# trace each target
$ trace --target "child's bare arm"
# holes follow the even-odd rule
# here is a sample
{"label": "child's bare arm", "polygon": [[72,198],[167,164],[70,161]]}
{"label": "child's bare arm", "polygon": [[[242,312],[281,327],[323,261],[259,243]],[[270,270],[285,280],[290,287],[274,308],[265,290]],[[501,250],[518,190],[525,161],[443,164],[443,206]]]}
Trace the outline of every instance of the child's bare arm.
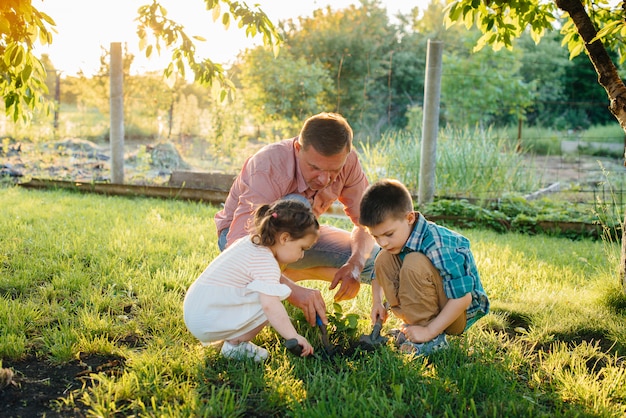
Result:
{"label": "child's bare arm", "polygon": [[279,297],[260,293],[260,301],[264,312],[267,317],[270,324],[283,338],[288,339],[295,338],[303,348],[302,355],[306,356],[313,353],[313,348],[309,342],[302,336],[298,334],[289,317],[286,310]]}
{"label": "child's bare arm", "polygon": [[372,306],[371,315],[372,323],[375,323],[378,317],[382,318],[383,322],[385,322],[387,318],[387,311],[383,303],[383,298],[384,296],[383,291],[378,282],[374,279],[371,284],[372,288]]}

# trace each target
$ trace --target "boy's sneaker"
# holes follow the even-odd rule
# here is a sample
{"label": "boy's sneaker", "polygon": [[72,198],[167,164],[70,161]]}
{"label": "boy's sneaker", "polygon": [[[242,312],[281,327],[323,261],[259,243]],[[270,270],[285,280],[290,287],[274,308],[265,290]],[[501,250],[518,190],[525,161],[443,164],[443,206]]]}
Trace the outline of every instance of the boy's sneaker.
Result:
{"label": "boy's sneaker", "polygon": [[227,341],[224,341],[221,351],[221,354],[225,357],[240,360],[248,358],[252,358],[255,362],[260,362],[268,358],[269,352],[261,347],[259,347],[250,342],[242,342],[236,345],[231,344]]}
{"label": "boy's sneaker", "polygon": [[436,351],[442,350],[448,348],[449,346],[444,332],[432,340],[424,343],[414,343],[410,341],[406,340],[400,347],[400,351],[404,353],[418,355],[424,355],[426,356]]}

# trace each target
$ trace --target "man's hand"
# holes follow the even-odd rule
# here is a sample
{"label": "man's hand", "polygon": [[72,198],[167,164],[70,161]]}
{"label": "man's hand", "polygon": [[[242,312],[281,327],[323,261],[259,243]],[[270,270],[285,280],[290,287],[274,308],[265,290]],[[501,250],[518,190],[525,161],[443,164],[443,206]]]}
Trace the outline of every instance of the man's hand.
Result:
{"label": "man's hand", "polygon": [[291,304],[299,308],[303,311],[306,320],[312,327],[316,327],[316,315],[319,315],[323,323],[327,325],[328,321],[326,314],[326,306],[323,298],[319,290],[306,288],[295,284],[291,286],[292,292],[288,300]]}
{"label": "man's hand", "polygon": [[329,288],[330,290],[334,290],[341,281],[340,287],[333,299],[337,302],[354,298],[358,294],[360,287],[360,283],[358,280],[360,273],[359,269],[348,263],[340,268],[335,275],[333,280]]}

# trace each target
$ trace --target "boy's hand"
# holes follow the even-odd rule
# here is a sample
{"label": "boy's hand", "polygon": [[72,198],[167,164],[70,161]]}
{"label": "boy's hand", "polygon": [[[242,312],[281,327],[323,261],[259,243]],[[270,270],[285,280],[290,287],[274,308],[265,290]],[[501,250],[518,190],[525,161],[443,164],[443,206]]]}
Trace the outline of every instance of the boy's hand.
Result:
{"label": "boy's hand", "polygon": [[388,315],[387,309],[385,307],[382,303],[376,303],[372,305],[371,315],[372,325],[376,322],[379,317],[381,318],[383,323],[386,322]]}
{"label": "boy's hand", "polygon": [[427,327],[416,325],[403,325],[402,331],[406,336],[409,340],[415,343],[423,343],[431,340],[435,338],[438,334],[434,333]]}

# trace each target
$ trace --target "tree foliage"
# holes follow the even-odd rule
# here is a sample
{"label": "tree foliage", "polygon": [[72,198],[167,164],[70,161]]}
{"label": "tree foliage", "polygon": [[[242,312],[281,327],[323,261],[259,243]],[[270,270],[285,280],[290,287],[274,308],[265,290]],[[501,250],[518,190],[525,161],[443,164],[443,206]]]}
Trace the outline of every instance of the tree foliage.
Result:
{"label": "tree foliage", "polygon": [[[3,0],[0,4],[0,73],[0,92],[3,96],[6,114],[16,121],[21,120],[27,122],[31,118],[33,109],[45,106],[46,80],[46,72],[40,59],[36,57],[33,50],[36,44],[46,45],[52,43],[55,23],[52,18],[32,5],[32,0]],[[223,99],[233,87],[232,82],[226,77],[223,67],[207,58],[199,59],[196,55],[195,42],[205,41],[201,37],[188,35],[184,30],[183,26],[167,17],[167,10],[159,4],[158,0],[153,0],[151,4],[142,6],[138,9],[137,30],[141,50],[149,57],[154,53],[171,52],[171,62],[164,71],[164,75],[173,82],[177,77],[184,78],[187,67],[193,72],[196,81],[204,85],[211,85],[215,82],[222,90],[221,95]],[[214,20],[227,27],[233,22],[246,31],[247,36],[262,35],[265,44],[277,47],[281,41],[280,35],[270,20],[258,6],[251,8],[245,3],[233,0],[204,0],[207,11],[211,12]]]}
{"label": "tree foliage", "polygon": [[[226,76],[222,65],[214,62],[208,58],[197,60],[195,42],[206,40],[201,37],[188,35],[184,30],[183,26],[167,17],[167,11],[157,0],[153,0],[151,4],[140,7],[138,11],[139,16],[137,20],[139,23],[137,31],[140,41],[140,49],[144,51],[148,59],[155,51],[160,54],[163,49],[171,50],[171,60],[163,74],[169,79],[178,74],[181,78],[185,78],[186,66],[190,67],[195,76],[195,81],[201,84],[210,85],[216,80],[222,88],[221,95],[222,100],[234,89],[234,85]],[[219,20],[227,29],[232,21],[238,22],[239,29],[245,27],[247,36],[253,37],[258,34],[262,35],[264,44],[277,47],[281,39],[273,24],[265,14],[256,5],[254,9],[249,8],[246,4],[231,0],[204,0],[207,10],[211,11],[214,22]],[[223,11],[220,3],[226,5],[227,9]]]}
{"label": "tree foliage", "polygon": [[482,50],[470,57],[457,54],[445,54],[443,66],[441,99],[446,121],[456,126],[468,125],[473,126],[477,124],[485,128],[497,122],[511,124],[516,124],[518,120],[525,117],[526,110],[533,102],[535,94],[535,82],[531,81],[527,83],[523,78],[520,72],[521,65],[521,54],[507,51],[496,53],[490,50]]}
{"label": "tree foliage", "polygon": [[16,121],[21,120],[26,123],[31,117],[31,113],[23,110],[28,109],[42,108],[46,102],[44,95],[49,92],[46,86],[46,72],[41,61],[32,54],[33,47],[37,44],[45,45],[52,42],[52,34],[55,23],[51,17],[33,7],[30,0],[3,0],[0,4],[0,58],[0,92],[3,97],[6,114]]}
{"label": "tree foliage", "polygon": [[[234,70],[242,76],[242,90],[256,124],[281,124],[280,130],[296,123],[299,116],[317,104],[319,110],[334,110],[344,113],[355,127],[359,137],[378,138],[381,130],[406,127],[408,123],[407,112],[422,106],[423,99],[427,40],[432,39],[444,41],[444,63],[442,76],[441,123],[459,126],[479,124],[500,126],[517,123],[521,120],[561,129],[568,129],[604,123],[612,119],[600,86],[594,83],[577,84],[575,89],[567,87],[568,82],[587,78],[590,64],[580,57],[571,62],[555,30],[544,32],[542,44],[536,45],[529,31],[522,31],[520,39],[509,38],[511,49],[474,48],[482,33],[476,28],[467,29],[461,25],[445,26],[446,11],[443,0],[432,0],[424,10],[415,8],[405,15],[400,15],[397,23],[391,23],[382,11],[379,2],[365,1],[360,5],[337,10],[328,7],[315,11],[313,17],[281,22],[285,43],[277,59],[266,52],[249,51],[241,55]],[[303,74],[302,66],[309,66],[317,74],[310,78]],[[311,106],[304,106],[302,94],[316,95],[305,101]],[[299,84],[288,72],[298,72]],[[560,17],[554,21],[556,26],[565,19]]]}
{"label": "tree foliage", "polygon": [[[263,99],[263,107],[266,113],[256,122],[285,119],[291,123],[297,118],[300,125],[303,116],[322,111],[334,111],[342,113],[351,123],[360,136],[378,137],[383,127],[402,126],[404,115],[408,107],[422,100],[425,56],[425,38],[414,37],[390,22],[386,12],[379,0],[362,0],[360,6],[353,5],[337,10],[328,7],[314,11],[312,17],[304,17],[280,23],[283,30],[284,44],[279,56],[274,59],[268,54],[249,51],[239,58],[236,70],[247,76],[243,79],[244,93],[255,91],[253,95]],[[257,113],[258,108],[253,98],[251,113]],[[294,103],[295,109],[289,109],[284,106],[288,103]],[[288,69],[296,72],[297,78],[287,73]],[[305,98],[304,94],[316,96]]]}
{"label": "tree foliage", "polygon": [[308,61],[303,57],[293,57],[288,48],[282,50],[277,58],[263,48],[256,48],[246,52],[241,62],[233,68],[233,77],[240,82],[247,107],[256,124],[270,124],[274,129],[276,135],[283,136],[292,135],[300,129],[303,120],[325,108],[327,101],[327,92],[332,88],[333,82],[319,61]]}
{"label": "tree foliage", "polygon": [[385,10],[381,5],[379,0],[362,0],[360,7],[352,5],[344,9],[333,11],[330,7],[316,10],[312,17],[298,18],[298,23],[290,22],[285,35],[287,47],[294,56],[304,57],[310,62],[319,62],[326,70],[333,81],[332,88],[326,92],[329,99],[328,108],[341,113],[353,124],[361,128],[375,125],[377,121],[370,118],[380,113],[375,110],[385,109],[386,103],[379,98],[388,96],[388,78],[390,55],[397,46],[394,27],[390,24]]}
{"label": "tree foliage", "polygon": [[609,108],[622,127],[626,132],[626,88],[606,48],[613,50],[623,62],[626,48],[623,38],[626,33],[626,22],[623,18],[626,6],[622,0],[616,7],[611,7],[609,0],[557,0],[550,2],[535,0],[455,0],[448,5],[446,18],[448,25],[463,22],[467,28],[476,26],[483,34],[476,44],[475,50],[479,50],[488,44],[497,50],[503,47],[513,49],[513,40],[520,37],[525,31],[529,32],[533,40],[538,43],[548,30],[552,29],[562,13],[565,19],[560,31],[563,36],[562,45],[567,47],[572,59],[584,51],[592,63],[597,74],[599,83],[605,90],[610,101]]}

